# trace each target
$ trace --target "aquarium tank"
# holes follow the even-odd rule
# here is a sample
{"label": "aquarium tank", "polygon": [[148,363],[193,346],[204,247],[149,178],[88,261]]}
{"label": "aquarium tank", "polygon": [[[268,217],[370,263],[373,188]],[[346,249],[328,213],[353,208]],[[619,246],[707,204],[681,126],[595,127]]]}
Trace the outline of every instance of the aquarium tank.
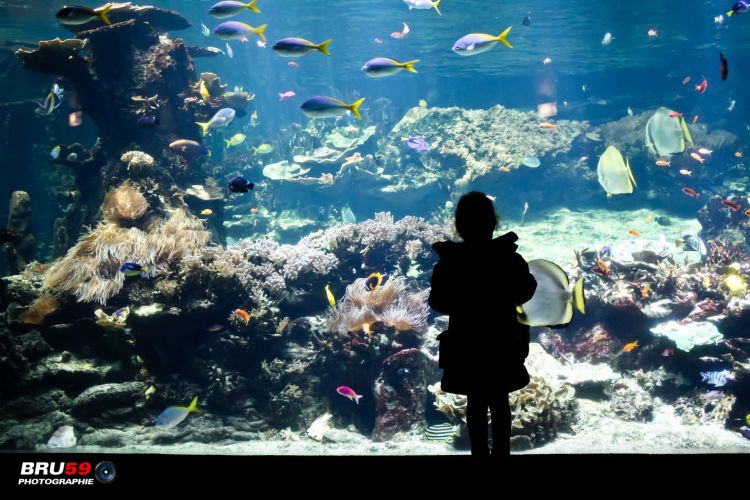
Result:
{"label": "aquarium tank", "polygon": [[[547,301],[532,314],[527,386],[509,395],[513,415],[511,450],[518,454],[750,452],[750,124],[748,99],[750,24],[749,4],[727,0],[676,1],[322,0],[171,0],[67,6],[61,1],[5,1],[0,7],[0,165],[0,260],[0,446],[1,450],[274,455],[467,455],[466,397],[441,390],[438,337],[449,320],[427,303],[437,241],[459,240],[453,219],[460,196],[477,190],[491,199],[500,218],[495,236],[513,231]],[[513,283],[490,282],[471,293],[491,294]]]}

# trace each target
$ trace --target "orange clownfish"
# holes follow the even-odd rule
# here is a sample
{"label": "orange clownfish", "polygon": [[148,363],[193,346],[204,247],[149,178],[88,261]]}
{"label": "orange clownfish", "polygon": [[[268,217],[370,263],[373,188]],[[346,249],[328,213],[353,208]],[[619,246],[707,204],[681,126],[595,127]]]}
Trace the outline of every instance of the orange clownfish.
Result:
{"label": "orange clownfish", "polygon": [[249,313],[246,310],[239,308],[234,311],[235,315],[245,322],[246,326],[249,322],[251,318]]}
{"label": "orange clownfish", "polygon": [[626,344],[623,348],[623,352],[629,352],[638,347],[638,341],[637,341],[630,343]]}
{"label": "orange clownfish", "polygon": [[381,285],[382,279],[382,275],[378,272],[369,275],[365,282],[365,286],[368,291],[372,291],[377,289]]}

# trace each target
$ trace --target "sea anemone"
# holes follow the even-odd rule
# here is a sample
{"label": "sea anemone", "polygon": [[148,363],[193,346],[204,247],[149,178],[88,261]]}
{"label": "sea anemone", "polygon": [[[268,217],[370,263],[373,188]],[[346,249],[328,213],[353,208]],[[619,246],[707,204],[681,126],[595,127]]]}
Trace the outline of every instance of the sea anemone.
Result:
{"label": "sea anemone", "polygon": [[24,323],[32,325],[41,325],[46,317],[50,314],[54,312],[59,308],[59,304],[56,298],[51,295],[42,295],[33,301],[29,306],[27,310],[20,315],[19,319]]}
{"label": "sea anemone", "polygon": [[131,183],[126,181],[118,187],[108,192],[105,196],[102,206],[102,213],[107,221],[120,225],[126,225],[138,220],[146,213],[149,207],[148,203],[142,193],[135,187]]}

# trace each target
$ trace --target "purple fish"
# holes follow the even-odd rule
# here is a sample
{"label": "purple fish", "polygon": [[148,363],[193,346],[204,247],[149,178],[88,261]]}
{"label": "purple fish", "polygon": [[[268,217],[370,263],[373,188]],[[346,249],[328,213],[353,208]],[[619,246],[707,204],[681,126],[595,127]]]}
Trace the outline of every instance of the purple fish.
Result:
{"label": "purple fish", "polygon": [[251,183],[242,177],[236,176],[229,181],[228,187],[231,192],[240,193],[246,193],[254,188],[254,183]]}
{"label": "purple fish", "polygon": [[418,137],[410,137],[407,141],[407,145],[412,149],[416,150],[419,153],[426,152],[429,148],[429,144],[424,138]]}

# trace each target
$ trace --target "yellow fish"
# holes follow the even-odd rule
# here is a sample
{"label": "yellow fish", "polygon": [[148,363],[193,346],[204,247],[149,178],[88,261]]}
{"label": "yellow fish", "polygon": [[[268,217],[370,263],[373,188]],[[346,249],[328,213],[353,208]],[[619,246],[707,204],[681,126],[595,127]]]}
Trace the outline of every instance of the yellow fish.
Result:
{"label": "yellow fish", "polygon": [[203,79],[200,82],[199,92],[204,102],[208,103],[210,98],[210,95]]}
{"label": "yellow fish", "polygon": [[418,102],[419,107],[426,108],[427,106],[427,101],[424,99],[420,99]]}
{"label": "yellow fish", "polygon": [[638,347],[638,341],[634,341],[636,342],[629,343],[624,346],[623,351],[624,352],[629,352]]}
{"label": "yellow fish", "polygon": [[209,216],[213,214],[213,211],[210,209],[206,208],[199,213],[202,215]]}
{"label": "yellow fish", "polygon": [[325,288],[326,295],[330,306],[335,308],[336,304],[336,301],[334,296],[330,290],[329,285],[326,285]]}
{"label": "yellow fish", "polygon": [[258,115],[257,111],[253,111],[252,115],[251,116],[251,120],[253,121],[257,121],[258,119]]}
{"label": "yellow fish", "polygon": [[236,146],[241,144],[245,141],[246,137],[246,135],[241,133],[238,133],[233,135],[230,139],[224,141],[226,145],[226,149],[228,149],[233,146]]}
{"label": "yellow fish", "polygon": [[257,147],[253,147],[253,153],[254,155],[265,154],[269,153],[273,151],[273,147],[269,144],[264,143]]}

